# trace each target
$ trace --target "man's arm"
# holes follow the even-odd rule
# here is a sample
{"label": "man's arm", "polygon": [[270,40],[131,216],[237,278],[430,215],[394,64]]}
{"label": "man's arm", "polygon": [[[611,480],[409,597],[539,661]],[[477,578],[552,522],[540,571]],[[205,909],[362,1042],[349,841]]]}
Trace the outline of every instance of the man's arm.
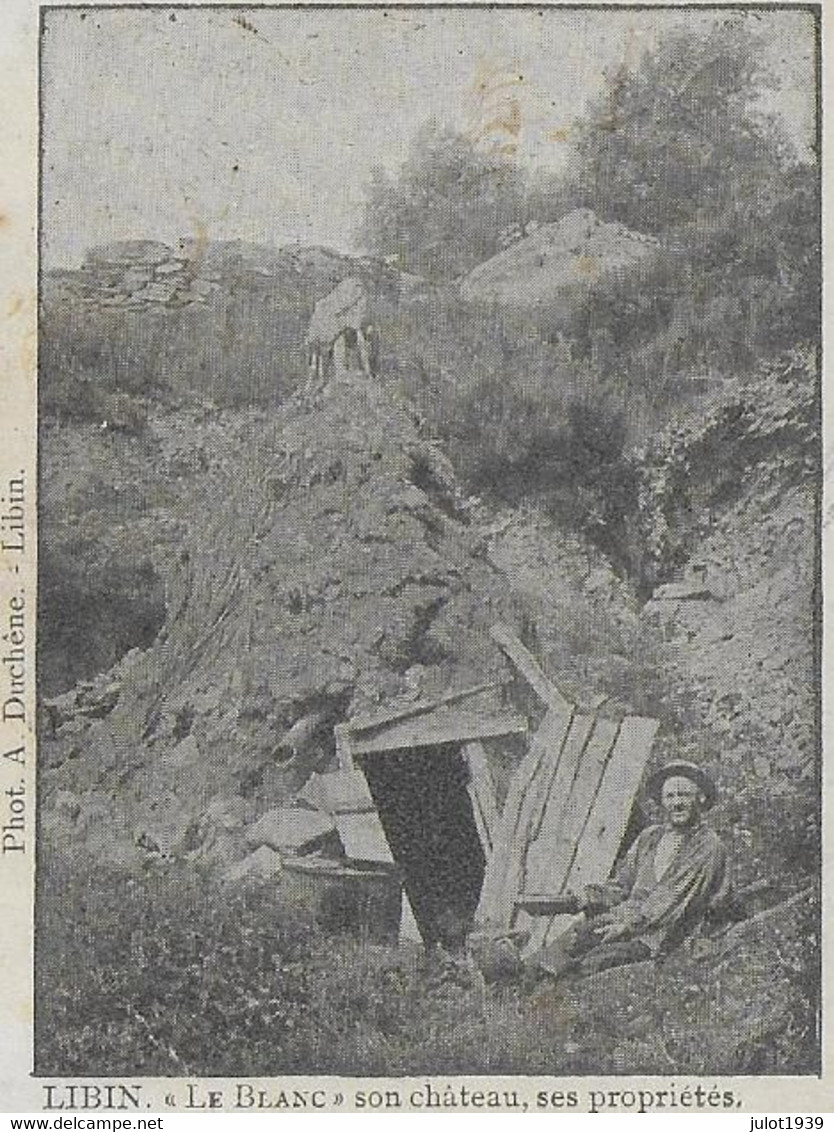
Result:
{"label": "man's arm", "polygon": [[592,884],[585,886],[583,903],[587,910],[610,910],[628,899],[633,889],[640,862],[652,839],[652,832],[655,827],[650,827],[639,835],[615,871],[614,876],[601,884]]}
{"label": "man's arm", "polygon": [[724,888],[727,875],[727,854],[723,843],[713,836],[699,851],[689,854],[669,871],[646,896],[637,901],[625,901],[614,913],[614,922],[604,930],[603,938],[607,941],[638,934],[642,931],[669,931],[686,926],[686,921],[700,917]]}

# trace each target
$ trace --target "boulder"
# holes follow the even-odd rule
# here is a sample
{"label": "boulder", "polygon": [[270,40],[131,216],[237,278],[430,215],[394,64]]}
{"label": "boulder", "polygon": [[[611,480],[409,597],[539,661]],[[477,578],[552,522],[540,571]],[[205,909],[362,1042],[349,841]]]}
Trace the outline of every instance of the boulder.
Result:
{"label": "boulder", "polygon": [[658,244],[655,239],[629,230],[621,224],[601,222],[589,209],[576,209],[557,222],[543,225],[527,236],[476,267],[461,281],[460,292],[463,299],[496,301],[524,307],[550,303],[556,300],[569,301],[572,295],[582,296],[603,277],[630,271],[639,262],[656,251]]}

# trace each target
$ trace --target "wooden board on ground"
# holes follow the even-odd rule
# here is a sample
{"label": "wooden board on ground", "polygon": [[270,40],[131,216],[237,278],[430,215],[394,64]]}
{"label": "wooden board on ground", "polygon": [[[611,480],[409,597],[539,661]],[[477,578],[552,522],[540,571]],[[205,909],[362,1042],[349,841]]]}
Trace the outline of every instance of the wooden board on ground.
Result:
{"label": "wooden board on ground", "polygon": [[519,855],[524,853],[525,844],[520,826],[527,791],[549,759],[558,758],[572,721],[572,713],[559,708],[550,708],[546,713],[525,757],[517,768],[511,780],[506,800],[495,834],[493,851],[487,862],[481,896],[476,915],[476,923],[498,927],[509,927],[513,912],[513,902],[520,885]]}
{"label": "wooden board on ground", "polygon": [[527,732],[527,722],[524,716],[514,712],[494,712],[490,714],[444,711],[416,720],[393,724],[372,734],[351,735],[351,748],[353,757],[370,754],[382,754],[391,751],[464,742],[476,739],[500,737]]}
{"label": "wooden board on ground", "polygon": [[475,740],[464,744],[462,751],[469,773],[468,791],[478,832],[486,860],[492,851],[495,833],[499,818],[497,806],[495,786],[483,745],[479,741]]}

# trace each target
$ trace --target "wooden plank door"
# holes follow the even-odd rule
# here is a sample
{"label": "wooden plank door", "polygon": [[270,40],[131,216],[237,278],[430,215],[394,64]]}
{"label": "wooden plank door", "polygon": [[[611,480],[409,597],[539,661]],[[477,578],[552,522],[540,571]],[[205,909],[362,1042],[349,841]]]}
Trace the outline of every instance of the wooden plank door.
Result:
{"label": "wooden plank door", "polygon": [[574,715],[559,708],[548,709],[526,755],[512,777],[503,810],[496,829],[493,850],[487,862],[480,902],[476,914],[476,923],[502,928],[511,927],[526,846],[526,835],[542,768],[550,768],[551,776],[559,758]]}
{"label": "wooden plank door", "polygon": [[[539,836],[529,849],[525,893],[546,893],[559,896],[568,886],[568,878],[578,849],[579,841],[595,799],[619,731],[618,724],[597,718],[584,748],[577,751],[577,759],[572,779],[567,783],[570,767],[566,767],[559,791],[553,790],[545,811]],[[542,946],[552,918],[536,917],[528,949],[531,953]],[[557,917],[562,923],[567,921],[562,917]]]}
{"label": "wooden plank door", "polygon": [[[573,720],[558,767],[550,782],[544,784],[539,796],[537,820],[531,823],[522,879],[519,890],[527,894],[557,895],[563,891],[565,872],[563,833],[571,814],[571,804],[577,781],[589,763],[595,765],[599,734],[592,717],[576,715]],[[521,910],[516,917],[516,927],[533,927],[541,919]]]}
{"label": "wooden plank door", "polygon": [[[622,842],[638,788],[644,773],[659,722],[653,719],[633,716],[623,720],[600,782],[579,835],[564,887],[580,894],[588,883],[603,883],[610,874]],[[567,917],[557,916],[548,923],[544,932],[540,929],[530,943],[530,951],[552,942],[566,926]]]}

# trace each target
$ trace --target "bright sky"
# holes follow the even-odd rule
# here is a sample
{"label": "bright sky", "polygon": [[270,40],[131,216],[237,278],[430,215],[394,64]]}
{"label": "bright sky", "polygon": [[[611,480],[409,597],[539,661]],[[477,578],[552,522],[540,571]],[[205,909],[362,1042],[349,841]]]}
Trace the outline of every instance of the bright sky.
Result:
{"label": "bright sky", "polygon": [[[313,243],[351,250],[371,166],[398,168],[418,127],[430,117],[483,137],[494,118],[509,120],[520,161],[556,169],[564,159],[569,129],[589,97],[600,91],[605,71],[639,57],[642,47],[678,23],[727,19],[728,12],[525,9],[165,9],[75,9],[46,11],[43,78],[44,122],[44,266],[77,266],[89,245],[139,236],[174,243],[181,237],[236,238],[272,244]],[[772,10],[748,15],[767,36],[778,89],[768,100],[802,146],[808,143],[814,124],[812,17],[801,11]]]}

